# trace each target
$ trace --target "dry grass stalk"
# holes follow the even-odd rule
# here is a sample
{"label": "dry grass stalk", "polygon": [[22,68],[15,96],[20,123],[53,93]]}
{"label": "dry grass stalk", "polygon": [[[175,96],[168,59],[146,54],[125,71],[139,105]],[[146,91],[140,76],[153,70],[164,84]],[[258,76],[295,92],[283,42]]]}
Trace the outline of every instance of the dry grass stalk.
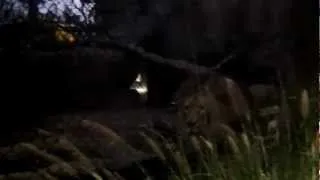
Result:
{"label": "dry grass stalk", "polygon": [[303,90],[301,93],[300,98],[300,112],[303,119],[307,119],[310,113],[310,109],[309,104],[310,106],[310,101],[309,97],[308,92],[307,90]]}
{"label": "dry grass stalk", "polygon": [[155,154],[164,162],[166,162],[166,160],[167,160],[165,155],[158,143],[154,140],[148,136],[143,133],[140,133],[141,135],[149,146],[150,146]]}

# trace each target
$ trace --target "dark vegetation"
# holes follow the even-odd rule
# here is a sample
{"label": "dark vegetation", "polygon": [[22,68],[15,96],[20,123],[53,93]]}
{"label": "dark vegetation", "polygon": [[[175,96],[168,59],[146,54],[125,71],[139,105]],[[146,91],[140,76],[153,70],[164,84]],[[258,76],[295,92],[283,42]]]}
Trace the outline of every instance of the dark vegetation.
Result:
{"label": "dark vegetation", "polygon": [[[43,0],[0,1],[0,57],[2,70],[1,101],[4,110],[0,126],[0,179],[144,179],[149,176],[158,179],[198,179],[190,175],[198,173],[197,169],[209,166],[215,171],[211,174],[230,174],[223,179],[240,178],[235,171],[229,172],[229,168],[221,168],[217,162],[223,159],[228,164],[235,148],[230,146],[234,139],[246,149],[249,140],[254,148],[260,137],[268,155],[283,156],[283,152],[273,147],[276,142],[284,146],[290,157],[308,150],[315,136],[316,122],[315,99],[318,85],[317,74],[318,60],[317,33],[317,19],[313,18],[315,3],[293,0],[271,1],[220,1],[198,0],[173,1],[167,0],[95,0],[92,10],[86,6],[94,1],[82,1],[82,5],[77,14],[72,11],[71,5],[65,9],[63,15],[58,16],[51,7],[46,14],[41,13],[38,5],[47,2]],[[139,73],[144,75],[148,91],[146,100],[135,90],[129,89]],[[219,158],[209,161],[203,159],[211,156],[197,156],[210,148],[211,141]],[[253,170],[269,172],[276,163],[263,159],[264,165]],[[247,158],[259,159],[262,149],[252,148]],[[18,10],[14,4],[19,2],[27,6]],[[175,157],[181,150],[183,155]],[[302,177],[292,174],[288,177]],[[195,146],[195,138],[200,145]],[[248,162],[239,160],[234,163]],[[250,179],[256,179],[251,173]],[[293,8],[286,8],[289,3]],[[287,169],[294,168],[288,165]]]}

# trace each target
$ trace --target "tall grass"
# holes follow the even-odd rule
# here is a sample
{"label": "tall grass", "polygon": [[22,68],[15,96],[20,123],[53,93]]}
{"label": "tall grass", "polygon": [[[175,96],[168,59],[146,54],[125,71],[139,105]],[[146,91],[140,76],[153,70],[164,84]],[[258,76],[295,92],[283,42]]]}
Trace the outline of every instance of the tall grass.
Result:
{"label": "tall grass", "polygon": [[320,158],[319,145],[316,140],[314,125],[317,121],[317,112],[310,112],[310,106],[316,103],[311,102],[306,91],[303,91],[299,102],[301,119],[299,128],[292,129],[289,138],[278,138],[283,136],[287,136],[287,131],[282,131],[280,128],[277,135],[273,134],[269,136],[262,136],[253,134],[245,131],[241,135],[235,136],[226,135],[224,139],[230,151],[223,155],[219,154],[217,148],[217,143],[213,140],[200,136],[191,136],[190,140],[194,151],[192,159],[185,151],[183,146],[172,148],[163,148],[157,143],[166,143],[165,141],[161,142],[157,142],[146,136],[147,142],[168,166],[170,166],[171,172],[170,179],[175,180],[315,180],[319,179],[319,162]]}

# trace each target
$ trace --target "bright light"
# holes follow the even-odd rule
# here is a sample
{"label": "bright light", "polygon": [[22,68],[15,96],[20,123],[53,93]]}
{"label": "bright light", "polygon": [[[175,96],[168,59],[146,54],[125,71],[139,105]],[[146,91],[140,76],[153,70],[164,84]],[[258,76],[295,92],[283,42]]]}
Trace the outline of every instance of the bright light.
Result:
{"label": "bright light", "polygon": [[138,75],[135,81],[136,82],[140,83],[142,81],[142,77],[141,74],[138,74]]}
{"label": "bright light", "polygon": [[148,90],[145,80],[141,74],[138,74],[136,79],[133,83],[130,89],[134,89],[135,90],[141,95],[146,95],[148,92]]}
{"label": "bright light", "polygon": [[136,90],[138,93],[142,95],[147,93],[148,92],[148,88],[147,90],[146,86],[139,86],[141,87],[137,87]]}

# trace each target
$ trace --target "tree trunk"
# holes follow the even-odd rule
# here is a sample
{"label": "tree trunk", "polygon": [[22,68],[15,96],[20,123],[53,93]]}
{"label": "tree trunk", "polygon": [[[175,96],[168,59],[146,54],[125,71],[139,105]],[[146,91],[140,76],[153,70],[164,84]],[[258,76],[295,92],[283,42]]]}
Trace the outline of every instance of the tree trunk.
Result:
{"label": "tree trunk", "polygon": [[293,18],[294,24],[293,28],[295,31],[296,42],[294,51],[295,53],[295,65],[297,81],[297,91],[299,92],[303,89],[307,89],[312,95],[316,95],[317,89],[318,76],[317,76],[319,64],[318,61],[319,60],[318,53],[318,37],[319,30],[317,25],[318,21],[318,6],[317,1],[303,1],[295,0],[293,6]]}
{"label": "tree trunk", "polygon": [[[292,134],[292,138],[299,142],[299,138],[303,138],[300,131],[303,122],[302,119],[300,107],[301,105],[300,98],[302,90],[307,90],[309,94],[309,97],[316,97],[318,90],[318,69],[319,65],[318,48],[318,35],[319,31],[317,23],[318,21],[318,5],[316,1],[307,1],[293,0],[292,17],[291,21],[292,25],[291,27],[295,38],[294,41],[293,55],[294,59],[293,62],[295,76],[295,80],[293,84],[288,87],[288,95],[290,96],[297,97],[295,101],[290,103],[289,104],[293,114],[292,118],[293,122],[291,124],[293,129]],[[317,112],[316,106],[310,106],[311,117],[310,118],[311,122],[308,122],[309,127],[316,129],[317,123],[315,112]],[[295,144],[293,148],[299,149],[299,144]],[[312,132],[316,132],[315,130]]]}
{"label": "tree trunk", "polygon": [[28,0],[29,11],[28,12],[28,18],[30,22],[35,22],[37,21],[38,9],[38,0]]}

